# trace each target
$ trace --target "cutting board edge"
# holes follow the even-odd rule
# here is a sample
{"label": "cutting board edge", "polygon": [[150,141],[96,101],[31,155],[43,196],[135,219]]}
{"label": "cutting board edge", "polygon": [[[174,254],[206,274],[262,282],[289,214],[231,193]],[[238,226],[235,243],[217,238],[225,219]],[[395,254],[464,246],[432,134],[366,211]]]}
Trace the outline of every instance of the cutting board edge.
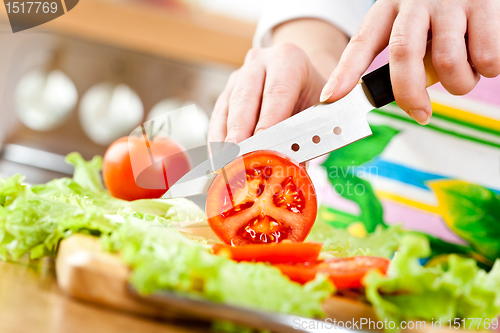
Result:
{"label": "cutting board edge", "polygon": [[[128,293],[127,289],[130,273],[130,269],[120,259],[118,255],[104,252],[101,245],[96,237],[80,234],[76,234],[66,239],[61,242],[56,260],[56,270],[57,282],[61,290],[68,296],[88,302],[106,306],[114,309],[150,317],[174,320],[180,318],[173,311],[155,307],[142,302],[136,299]],[[327,318],[333,319],[344,322],[366,318],[376,322],[377,318],[373,308],[368,304],[342,297],[332,296],[322,304]],[[445,328],[439,329],[434,328],[418,329],[406,329],[401,332],[424,333],[432,333],[436,332],[447,333],[457,332],[456,329]],[[427,323],[427,327],[431,327],[431,323]]]}

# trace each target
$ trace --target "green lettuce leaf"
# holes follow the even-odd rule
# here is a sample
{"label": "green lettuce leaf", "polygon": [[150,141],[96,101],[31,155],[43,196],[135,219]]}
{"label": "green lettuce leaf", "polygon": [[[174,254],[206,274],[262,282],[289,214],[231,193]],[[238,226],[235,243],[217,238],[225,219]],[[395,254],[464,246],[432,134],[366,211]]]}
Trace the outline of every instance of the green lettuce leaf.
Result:
{"label": "green lettuce leaf", "polygon": [[55,179],[45,184],[35,185],[30,188],[21,184],[24,178],[19,175],[0,180],[0,256],[4,259],[9,255],[15,260],[26,253],[31,251],[31,257],[55,256],[58,244],[60,240],[74,233],[85,233],[99,236],[108,235],[119,227],[122,216],[132,215],[146,221],[155,221],[164,225],[175,222],[203,221],[206,215],[198,206],[186,199],[164,200],[139,200],[130,202],[111,197],[102,185],[100,176],[101,158],[97,157],[87,162],[78,153],[72,153],[66,159],[75,166],[74,178]]}
{"label": "green lettuce leaf", "polygon": [[[130,202],[112,198],[102,185],[100,174],[101,162],[99,157],[87,162],[78,154],[72,154],[67,158],[75,167],[75,177],[56,179],[48,183],[31,187],[22,184],[23,178],[18,175],[0,181],[0,257],[16,259],[29,252],[32,258],[55,256],[59,241],[75,233],[83,233],[99,236],[106,250],[120,253],[122,260],[132,268],[131,282],[139,292],[146,294],[161,290],[173,290],[194,297],[201,297],[214,301],[310,317],[322,316],[321,302],[333,292],[333,287],[322,274],[304,286],[291,281],[272,266],[262,263],[239,263],[211,254],[207,246],[187,239],[173,226],[177,224],[205,221],[205,213],[197,206],[187,199],[165,200],[139,200]],[[404,232],[399,226],[376,226],[373,233],[358,237],[348,232],[357,218],[343,214],[344,229],[337,229],[319,218],[307,240],[324,242],[324,250],[340,256],[365,255],[376,255],[389,258],[399,248],[398,253],[392,263],[387,278],[372,272],[365,280],[367,296],[380,317],[395,320],[466,317],[491,318],[500,311],[500,264],[496,263],[489,273],[479,269],[474,260],[448,255],[430,267],[420,267],[419,258],[430,256],[428,239]],[[468,253],[469,249],[457,246],[457,250]],[[450,248],[439,242],[439,247]]]}
{"label": "green lettuce leaf", "polygon": [[81,207],[63,202],[59,199],[50,200],[33,195],[29,192],[22,196],[18,197],[8,206],[3,209],[3,213],[0,217],[4,236],[11,241],[0,244],[0,253],[9,253],[15,261],[26,253],[35,249],[31,254],[32,259],[47,255],[54,256],[59,240],[76,232],[98,235],[111,232],[116,227],[114,223],[104,217],[103,213],[90,205]]}
{"label": "green lettuce leaf", "polygon": [[23,194],[27,187],[27,186],[22,184],[24,177],[18,174],[14,175],[5,179],[0,178],[0,206],[7,206],[13,202],[19,195]]}
{"label": "green lettuce leaf", "polygon": [[197,205],[193,202],[184,198],[178,198],[174,199],[146,199],[127,202],[126,206],[122,211],[140,212],[160,216],[173,222],[200,222],[206,220],[205,212]]}
{"label": "green lettuce leaf", "polygon": [[329,223],[323,220],[317,220],[306,240],[307,241],[323,243],[323,251],[330,252],[336,256],[347,256],[366,255],[379,256],[387,258],[391,258],[398,247],[405,231],[398,225],[389,226],[386,228],[380,225],[373,232],[362,237],[353,236],[346,228],[336,228]]}
{"label": "green lettuce leaf", "polygon": [[393,225],[386,228],[378,226],[373,233],[367,234],[366,230],[356,230],[361,232],[357,235],[352,229],[352,227],[361,227],[357,216],[325,206],[320,206],[318,213],[317,219],[307,239],[309,241],[324,243],[323,251],[328,251],[333,252],[337,256],[373,255],[391,258],[393,254],[399,246],[403,235],[410,234],[420,235],[427,238],[431,247],[431,251],[430,258],[452,253],[460,254],[475,259],[484,268],[490,268],[494,263],[481,255],[469,245],[462,245],[448,242],[423,232],[403,230],[401,225]]}
{"label": "green lettuce leaf", "polygon": [[304,286],[291,281],[277,269],[265,264],[238,263],[210,253],[208,247],[188,240],[172,227],[173,223],[192,223],[206,220],[205,213],[196,205],[187,199],[163,200],[139,200],[130,202],[112,198],[102,186],[99,175],[101,162],[98,157],[87,163],[79,154],[70,154],[67,159],[76,166],[74,178],[62,178],[29,188],[21,184],[23,177],[15,176],[0,181],[0,257],[5,260],[8,256],[15,260],[29,252],[32,258],[56,255],[59,241],[75,233],[84,233],[100,237],[107,251],[119,251],[124,262],[132,267],[131,283],[142,293],[149,293],[160,290],[169,289],[220,302],[312,317],[322,315],[321,302],[333,292],[333,286],[323,275]]}
{"label": "green lettuce leaf", "polygon": [[322,275],[304,286],[290,281],[278,269],[263,263],[238,263],[223,257],[211,254],[206,246],[191,242],[179,233],[174,227],[161,225],[154,221],[147,221],[128,218],[122,227],[117,230],[109,237],[103,239],[104,247],[111,251],[120,250],[122,260],[132,267],[131,282],[138,291],[144,294],[148,294],[158,290],[174,290],[178,292],[206,298],[213,301],[311,317],[323,315],[321,302],[333,292],[333,286]]}
{"label": "green lettuce leaf", "polygon": [[469,258],[464,258],[454,254],[450,255],[438,265],[427,267],[420,265],[419,259],[429,256],[430,250],[428,240],[421,236],[412,234],[403,236],[399,250],[391,262],[387,276],[383,276],[379,273],[373,272],[366,276],[364,280],[367,298],[372,304],[380,320],[386,320],[393,321],[397,324],[404,320],[424,320],[428,321],[441,319],[442,323],[455,318],[495,318],[500,311],[500,262],[497,262],[489,273],[479,268],[474,260]]}
{"label": "green lettuce leaf", "polygon": [[67,155],[66,160],[68,163],[73,165],[75,169],[73,176],[73,180],[82,187],[89,190],[96,192],[104,192],[105,190],[100,172],[102,168],[102,157],[96,156],[90,161],[86,162],[78,152],[74,152]]}

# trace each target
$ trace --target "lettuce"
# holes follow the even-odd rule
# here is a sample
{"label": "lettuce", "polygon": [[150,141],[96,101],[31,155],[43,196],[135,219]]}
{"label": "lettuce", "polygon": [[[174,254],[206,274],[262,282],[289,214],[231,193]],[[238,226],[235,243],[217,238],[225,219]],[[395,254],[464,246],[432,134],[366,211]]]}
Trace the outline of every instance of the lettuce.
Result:
{"label": "lettuce", "polygon": [[9,253],[15,261],[30,250],[32,258],[38,258],[47,255],[55,256],[56,247],[59,240],[70,235],[74,232],[86,233],[99,236],[103,233],[108,233],[115,229],[115,224],[107,219],[99,210],[89,206],[85,208],[73,206],[63,202],[44,199],[34,196],[27,195],[18,198],[10,205],[4,208],[3,225],[5,239],[12,241],[0,244],[0,252],[4,254]]}
{"label": "lettuce", "polygon": [[[29,252],[32,258],[56,255],[59,241],[75,233],[85,233],[99,237],[106,250],[119,253],[123,261],[132,268],[130,283],[141,293],[147,294],[162,290],[173,290],[191,297],[202,297],[209,300],[270,311],[287,313],[309,317],[319,317],[323,315],[320,303],[335,290],[323,275],[303,286],[291,281],[272,266],[262,263],[240,263],[211,254],[207,246],[186,239],[174,226],[205,221],[205,214],[198,206],[186,199],[164,200],[140,200],[129,202],[111,197],[103,186],[100,175],[101,159],[97,157],[87,163],[78,153],[68,155],[68,161],[75,166],[74,178],[56,179],[45,184],[29,187],[23,184],[23,177],[19,175],[0,180],[0,258],[16,259]],[[355,237],[345,229],[336,229],[325,223],[316,222],[308,240],[324,242],[324,250],[340,256],[365,255],[377,255],[389,258],[398,249],[387,276],[371,273],[365,278],[366,293],[379,317],[397,321],[413,319],[429,320],[439,318],[444,320],[459,317],[493,318],[500,310],[500,264],[496,262],[489,274],[478,268],[475,261],[450,254],[432,267],[420,266],[419,259],[431,255],[428,238],[404,231],[398,226],[378,226],[374,232],[363,237]],[[459,249],[465,254],[469,249]]]}
{"label": "lettuce", "polygon": [[103,183],[100,172],[102,167],[102,158],[99,156],[95,156],[92,160],[87,162],[83,159],[79,153],[74,152],[67,155],[66,160],[70,165],[71,163],[74,167],[73,181],[79,185],[83,188],[90,190],[97,193],[105,191]]}
{"label": "lettuce", "polygon": [[158,290],[172,290],[192,296],[203,297],[213,301],[277,312],[281,312],[311,317],[322,316],[321,302],[333,292],[333,287],[323,275],[303,286],[290,281],[275,268],[263,263],[238,263],[223,257],[211,254],[205,246],[189,241],[170,225],[166,227],[157,221],[147,221],[128,218],[124,225],[109,237],[103,239],[104,247],[111,251],[120,251],[122,260],[132,267],[131,283],[141,294],[149,294]]}
{"label": "lettuce", "polygon": [[24,177],[18,174],[13,176],[6,179],[0,179],[0,206],[6,206],[12,203],[20,194],[24,193],[25,189],[26,189],[26,185],[22,185]]}
{"label": "lettuce", "polygon": [[321,302],[333,292],[333,285],[322,275],[305,286],[292,282],[277,269],[265,264],[237,263],[225,258],[211,254],[208,247],[190,241],[173,227],[174,223],[182,224],[205,221],[205,214],[197,205],[187,199],[124,201],[111,197],[103,186],[100,176],[101,160],[98,156],[87,163],[77,152],[68,156],[67,160],[75,166],[74,178],[55,179],[45,184],[29,187],[22,184],[23,177],[18,175],[0,181],[0,256],[4,261],[8,257],[16,260],[29,251],[32,258],[56,255],[59,241],[75,233],[84,233],[100,237],[105,249],[120,253],[122,260],[132,268],[131,282],[137,290],[144,294],[166,289],[175,290],[191,297],[202,297],[215,301],[311,317],[322,315]]}
{"label": "lettuce", "polygon": [[380,320],[386,319],[398,323],[404,320],[418,320],[435,321],[440,319],[444,322],[458,318],[495,318],[500,311],[500,264],[498,260],[489,273],[479,268],[474,259],[464,258],[454,254],[447,256],[445,260],[435,266],[427,267],[420,265],[419,259],[429,256],[430,252],[429,242],[425,237],[409,234],[402,238],[399,250],[391,262],[387,276],[374,272],[366,276],[364,280],[367,298],[372,304]]}
{"label": "lettuce", "polygon": [[306,241],[317,242],[323,243],[323,251],[331,252],[336,256],[346,257],[347,256],[366,255],[379,256],[387,258],[391,258],[398,247],[402,237],[405,232],[399,225],[389,226],[385,227],[381,225],[377,226],[374,232],[362,237],[353,236],[347,229],[340,228],[336,228],[322,220],[317,220],[314,225]]}
{"label": "lettuce", "polygon": [[0,258],[5,260],[9,255],[14,261],[30,251],[31,258],[39,258],[45,256],[56,256],[58,242],[74,233],[84,233],[97,236],[108,235],[119,227],[121,223],[115,217],[135,214],[139,217],[148,220],[161,219],[164,224],[189,220],[199,221],[204,219],[204,212],[193,203],[185,199],[167,200],[140,200],[129,202],[111,197],[102,184],[100,173],[102,162],[101,157],[95,157],[87,163],[78,153],[68,154],[67,161],[75,166],[74,177],[55,179],[45,184],[35,185],[30,188],[21,182],[25,179],[19,175],[0,180]]}
{"label": "lettuce", "polygon": [[206,220],[206,216],[203,210],[197,206],[194,202],[184,198],[178,198],[174,199],[146,199],[127,202],[126,206],[122,209],[122,212],[142,212],[147,214],[160,216],[173,222],[181,223],[200,222]]}
{"label": "lettuce", "polygon": [[31,258],[39,258],[45,256],[55,256],[56,251],[59,240],[68,236],[75,232],[85,233],[99,236],[104,233],[109,233],[116,228],[116,223],[106,218],[103,211],[92,204],[92,200],[87,197],[81,197],[77,194],[70,193],[50,196],[38,195],[26,186],[21,184],[22,178],[17,175],[6,179],[3,183],[8,183],[12,186],[0,188],[0,197],[7,198],[0,207],[0,257],[5,260],[9,254],[15,261],[26,253],[31,251]]}

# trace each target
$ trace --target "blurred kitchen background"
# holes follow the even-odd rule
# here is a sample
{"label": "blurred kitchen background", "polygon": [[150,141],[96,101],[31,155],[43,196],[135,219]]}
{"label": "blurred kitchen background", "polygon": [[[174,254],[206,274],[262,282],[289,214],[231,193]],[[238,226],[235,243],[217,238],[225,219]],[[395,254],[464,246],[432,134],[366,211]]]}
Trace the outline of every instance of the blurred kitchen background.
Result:
{"label": "blurred kitchen background", "polygon": [[25,175],[28,183],[42,183],[54,178],[71,174],[73,168],[64,163],[64,155],[77,150],[88,160],[95,155],[103,155],[108,145],[119,137],[128,135],[136,127],[156,114],[193,104],[200,110],[198,128],[207,122],[216,100],[223,88],[230,73],[242,64],[245,54],[251,46],[251,40],[264,0],[83,0],[75,8],[63,16],[41,26],[13,34],[3,5],[0,10],[0,176],[5,177],[17,173]]}

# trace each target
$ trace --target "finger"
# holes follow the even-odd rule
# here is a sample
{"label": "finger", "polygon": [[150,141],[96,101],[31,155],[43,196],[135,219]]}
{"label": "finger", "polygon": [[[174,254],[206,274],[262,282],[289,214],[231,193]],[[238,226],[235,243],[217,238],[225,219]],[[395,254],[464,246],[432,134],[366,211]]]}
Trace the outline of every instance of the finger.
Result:
{"label": "finger", "polygon": [[253,134],[259,113],[265,76],[265,66],[259,61],[253,61],[244,65],[240,70],[236,84],[230,95],[229,101],[227,123],[227,135],[225,141],[228,142],[238,143],[248,138]]}
{"label": "finger", "polygon": [[338,65],[332,73],[329,79],[321,92],[320,101],[334,101],[343,97],[352,90],[377,55],[386,47],[388,43],[392,25],[397,15],[397,8],[392,1],[379,0],[373,6],[367,14],[361,24],[356,33],[351,39],[343,53]]}
{"label": "finger", "polygon": [[224,142],[227,132],[227,119],[229,102],[229,98],[234,87],[237,79],[238,74],[238,70],[232,73],[229,78],[226,86],[223,91],[219,96],[216,102],[210,119],[208,136],[207,141],[210,142]]}
{"label": "finger", "polygon": [[389,43],[389,61],[391,81],[396,102],[404,110],[409,113],[411,117],[421,124],[427,124],[432,113],[430,101],[426,88],[426,75],[423,61],[426,51],[428,30],[430,26],[430,16],[426,7],[419,3],[412,2],[403,5],[399,14],[394,23]]}
{"label": "finger", "polygon": [[304,52],[292,44],[282,44],[277,48],[272,56],[274,61],[269,65],[267,69],[262,100],[262,105],[258,122],[256,126],[255,133],[266,129],[286,119],[292,115],[302,89],[305,85],[306,77],[312,68],[308,68],[308,64],[307,57]]}
{"label": "finger", "polygon": [[432,16],[431,21],[433,35],[432,46],[432,62],[439,80],[445,89],[451,93],[457,95],[463,95],[471,91],[479,80],[479,76],[473,69],[468,61],[468,57],[465,38],[465,34],[467,29],[467,20],[465,11],[456,6],[452,5],[442,8],[436,14]]}
{"label": "finger", "polygon": [[472,63],[480,74],[486,77],[495,77],[500,75],[500,5],[499,1],[485,0],[475,4],[476,8],[472,8],[470,11],[468,27],[468,42],[470,58]]}

